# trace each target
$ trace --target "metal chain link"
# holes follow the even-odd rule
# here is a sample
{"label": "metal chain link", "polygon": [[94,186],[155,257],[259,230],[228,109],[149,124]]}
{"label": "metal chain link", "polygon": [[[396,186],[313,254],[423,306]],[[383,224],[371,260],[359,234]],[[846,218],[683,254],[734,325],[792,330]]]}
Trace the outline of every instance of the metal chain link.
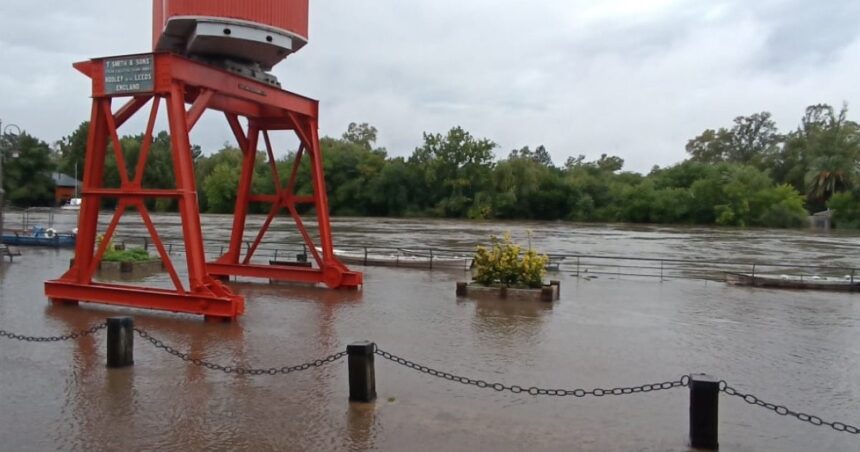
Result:
{"label": "metal chain link", "polygon": [[[380,349],[376,348],[374,353],[388,360],[408,368],[442,379],[467,385],[471,385],[484,389],[492,389],[499,392],[508,391],[515,394],[526,393],[533,396],[571,396],[579,398],[590,396],[596,397],[625,395],[665,390],[689,386],[690,378],[686,375],[677,380],[629,387],[582,389],[550,389],[534,387],[525,388],[518,385],[509,385],[478,380],[456,375],[416,363]],[[320,367],[333,363],[347,356],[346,350],[323,358],[294,366],[274,367],[266,369],[225,366],[197,358],[193,358],[190,354],[181,352],[159,340],[140,328],[134,328],[137,334],[157,348],[194,365],[230,374],[245,375],[283,375]],[[828,422],[817,416],[791,410],[784,406],[763,401],[755,395],[741,392],[721,380],[718,389],[730,396],[738,397],[747,403],[767,409],[781,416],[791,416],[800,421],[819,426],[827,426],[836,431],[860,435],[860,428],[838,421]],[[0,337],[25,342],[58,342],[72,340],[93,335],[107,328],[107,323],[102,323],[85,330],[71,333],[66,335],[44,337],[19,335],[5,330],[0,330]]]}
{"label": "metal chain link", "polygon": [[39,336],[28,336],[16,334],[5,330],[0,330],[0,337],[4,337],[10,339],[25,342],[38,342],[42,343],[47,342],[57,342],[73,340],[96,334],[107,327],[107,323],[103,323],[94,326],[86,330],[74,332],[66,335],[41,337]]}
{"label": "metal chain link", "polygon": [[313,361],[293,366],[275,367],[266,369],[258,368],[251,368],[227,366],[209,362],[202,359],[192,357],[190,354],[181,352],[154,337],[144,330],[139,328],[134,328],[134,331],[142,338],[149,342],[158,349],[160,349],[191,364],[209,369],[223,372],[227,374],[246,375],[284,375],[313,368],[318,368],[335,362],[341,359],[347,355],[346,351],[341,352]]}
{"label": "metal chain link", "polygon": [[759,406],[772,411],[781,416],[790,416],[807,423],[818,426],[826,426],[830,427],[834,430],[854,434],[860,433],[860,429],[854,426],[840,422],[830,422],[822,420],[820,417],[800,412],[793,411],[784,406],[766,402],[751,394],[745,394],[728,385],[726,381],[722,380],[719,384],[720,391],[728,395],[737,397],[742,399],[749,404]]}
{"label": "metal chain link", "polygon": [[533,396],[555,396],[559,397],[570,396],[580,398],[588,396],[600,397],[607,396],[616,396],[643,393],[689,386],[689,376],[683,376],[679,380],[628,387],[618,387],[609,389],[597,388],[589,390],[583,389],[549,389],[534,387],[527,388],[516,385],[509,386],[501,383],[494,383],[455,375],[418,364],[377,348],[375,354],[393,362],[417,371],[439,378],[463,384],[492,389],[499,392],[508,391],[515,394],[526,393]]}

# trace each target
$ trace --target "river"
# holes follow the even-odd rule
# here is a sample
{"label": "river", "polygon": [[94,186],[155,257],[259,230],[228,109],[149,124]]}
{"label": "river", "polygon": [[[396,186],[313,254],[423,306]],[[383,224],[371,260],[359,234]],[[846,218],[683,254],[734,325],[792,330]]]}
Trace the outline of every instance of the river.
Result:
{"label": "river", "polygon": [[[180,350],[214,362],[266,368],[297,364],[342,351],[351,342],[369,338],[383,349],[427,366],[476,379],[550,388],[609,388],[673,380],[692,372],[707,372],[763,399],[824,418],[856,425],[860,420],[860,308],[855,294],[753,289],[700,280],[660,280],[606,276],[589,280],[564,271],[550,275],[562,281],[562,299],[554,304],[476,301],[454,297],[454,283],[467,277],[464,272],[365,267],[365,286],[359,293],[234,281],[234,290],[246,296],[246,314],[233,324],[208,324],[191,317],[88,305],[76,307],[51,306],[43,297],[41,282],[61,275],[73,253],[67,250],[25,249],[25,255],[0,267],[0,328],[30,335],[52,335],[83,329],[110,316],[132,313],[138,326]],[[687,450],[688,391],[684,389],[602,398],[536,398],[461,385],[422,374],[376,357],[378,401],[371,406],[349,405],[345,362],[284,376],[232,376],[192,366],[136,338],[134,368],[110,371],[105,368],[104,333],[93,338],[47,344],[0,341],[0,437],[8,450],[526,450],[646,451]],[[335,218],[333,228],[337,245],[467,249],[505,230],[540,250],[561,253],[659,258],[814,262],[860,268],[859,233],[522,222],[482,222]],[[720,410],[720,442],[722,451],[762,451],[857,450],[857,436],[797,422],[722,394]],[[205,215],[204,233],[213,250],[228,237],[230,216]],[[179,239],[177,215],[156,215],[156,224],[169,242]],[[277,223],[267,244],[299,240],[288,223]],[[142,237],[143,231],[132,213],[122,222],[120,237]],[[74,215],[58,215],[53,223],[59,231],[73,227]],[[165,274],[147,278],[148,285],[166,284]],[[264,218],[254,216],[248,223],[260,224]]]}

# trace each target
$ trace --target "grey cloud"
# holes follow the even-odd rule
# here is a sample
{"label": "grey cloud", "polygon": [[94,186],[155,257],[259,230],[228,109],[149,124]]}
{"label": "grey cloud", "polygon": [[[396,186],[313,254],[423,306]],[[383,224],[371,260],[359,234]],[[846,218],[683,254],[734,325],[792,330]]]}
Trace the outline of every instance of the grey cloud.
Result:
{"label": "grey cloud", "polygon": [[799,0],[787,2],[772,2],[759,14],[773,26],[768,41],[769,54],[764,64],[791,65],[798,62],[804,63],[809,62],[818,63],[836,58],[840,50],[860,36],[860,3],[853,1],[818,1],[814,2]]}
{"label": "grey cloud", "polygon": [[[338,136],[351,121],[368,121],[380,129],[380,143],[394,155],[408,155],[420,143],[422,131],[443,132],[455,124],[500,143],[499,155],[525,145],[546,144],[557,164],[578,153],[594,158],[605,152],[617,154],[626,159],[629,169],[646,172],[654,164],[665,165],[685,159],[684,142],[704,129],[728,125],[734,116],[770,109],[783,129],[793,129],[806,104],[821,102],[859,104],[860,90],[853,76],[860,68],[857,3],[851,0],[805,1],[607,0],[460,0],[327,0],[312,1],[310,44],[274,70],[289,90],[321,99],[321,133]],[[40,2],[6,1],[0,3],[0,60],[7,62],[0,71],[0,115],[52,141],[71,131],[89,113],[87,80],[69,68],[72,61],[89,57],[144,51],[150,47],[150,2],[142,0],[95,0],[83,2],[44,0]],[[217,150],[230,135],[220,119],[207,117],[199,124],[192,138],[209,152]]]}

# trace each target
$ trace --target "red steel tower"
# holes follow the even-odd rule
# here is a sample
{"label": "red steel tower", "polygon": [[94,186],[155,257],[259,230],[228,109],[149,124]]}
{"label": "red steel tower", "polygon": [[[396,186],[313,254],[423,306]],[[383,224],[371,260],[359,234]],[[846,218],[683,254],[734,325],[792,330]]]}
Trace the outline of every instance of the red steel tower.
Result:
{"label": "red steel tower", "polygon": [[[153,0],[153,53],[100,58],[74,64],[76,68],[92,80],[92,106],[74,264],[61,278],[45,283],[45,293],[54,303],[92,302],[196,314],[212,318],[234,319],[244,312],[244,299],[234,293],[220,280],[230,275],[309,283],[325,283],[328,287],[354,289],[362,285],[362,274],[350,270],[334,256],[318,127],[318,102],[282,89],[276,78],[267,71],[307,43],[309,0]],[[215,262],[206,262],[189,134],[204,112],[210,110],[222,112],[244,155],[229,247]],[[172,290],[94,282],[95,272],[124,212],[135,209],[146,227],[174,286]],[[251,260],[273,220],[283,209],[290,214],[316,265],[310,268],[251,264]],[[152,198],[174,198],[180,208],[188,280],[184,282],[167,252],[143,200]],[[154,189],[141,186],[157,117],[164,106],[170,127],[175,189]],[[146,132],[134,173],[129,175],[117,129],[147,106],[149,111]],[[300,144],[291,174],[284,183],[279,179],[270,134],[283,131],[295,134]],[[275,193],[257,194],[251,192],[254,164],[261,141],[265,148],[276,189]],[[250,247],[242,251],[249,204],[257,202],[271,205],[268,216]],[[296,177],[302,158],[310,159],[313,193],[295,193]],[[97,239],[101,200],[115,198],[118,205],[100,243]],[[103,176],[108,151],[115,157],[122,181],[118,187],[104,187]],[[300,205],[311,205],[316,213],[319,243],[309,234],[296,207]],[[114,100],[124,102],[114,109]]]}

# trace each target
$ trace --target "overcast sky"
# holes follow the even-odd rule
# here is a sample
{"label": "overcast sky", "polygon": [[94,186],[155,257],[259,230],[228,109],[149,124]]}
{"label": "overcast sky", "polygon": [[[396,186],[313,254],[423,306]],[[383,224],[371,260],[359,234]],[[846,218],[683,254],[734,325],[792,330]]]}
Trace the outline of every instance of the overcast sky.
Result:
{"label": "overcast sky", "polygon": [[[592,159],[606,153],[623,157],[628,170],[646,172],[654,165],[664,166],[686,159],[684,144],[705,129],[729,126],[735,116],[766,110],[772,112],[782,130],[795,129],[806,105],[822,102],[839,105],[844,101],[855,109],[849,116],[856,119],[860,108],[860,3],[856,0],[726,0],[311,0],[310,44],[274,69],[286,89],[321,100],[321,134],[339,136],[350,122],[368,122],[379,129],[379,143],[393,155],[409,155],[422,142],[421,132],[444,132],[456,125],[498,143],[497,155],[504,158],[510,149],[545,144],[556,164],[581,153]],[[0,9],[0,118],[50,142],[70,133],[89,113],[89,81],[71,68],[72,62],[95,57],[144,52],[151,48],[151,4],[149,0],[1,0]],[[210,153],[232,138],[222,116],[210,112],[196,128],[192,139]],[[141,133],[144,125],[131,122],[122,133]]]}

